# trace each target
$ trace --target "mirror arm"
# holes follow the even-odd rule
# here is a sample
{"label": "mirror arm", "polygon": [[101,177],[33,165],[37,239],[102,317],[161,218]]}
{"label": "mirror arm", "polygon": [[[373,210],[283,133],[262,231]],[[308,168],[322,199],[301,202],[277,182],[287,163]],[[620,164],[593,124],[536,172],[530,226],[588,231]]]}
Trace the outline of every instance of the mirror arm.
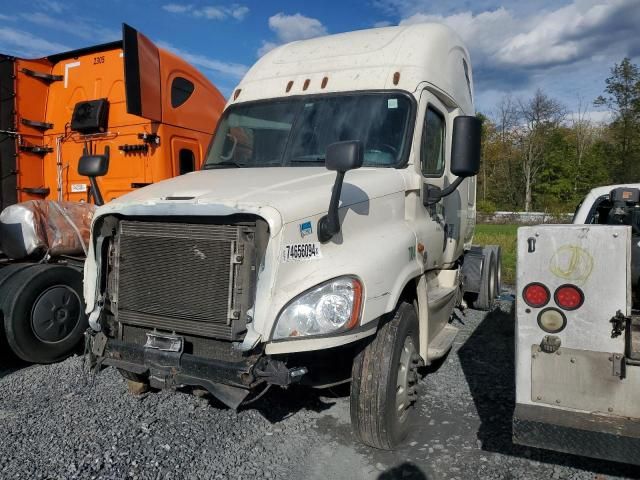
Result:
{"label": "mirror arm", "polygon": [[[97,182],[96,176],[89,176],[89,180],[91,185],[91,193],[93,197],[96,206],[100,206],[104,205],[104,200]],[[104,154],[108,159],[110,156],[110,146],[105,146]],[[87,150],[86,145],[84,150],[86,155]]]}
{"label": "mirror arm", "polygon": [[455,181],[448,186],[443,189],[438,188],[427,184],[426,192],[425,205],[429,206],[437,203],[443,198],[449,195],[455,191],[466,177],[458,176]]}
{"label": "mirror arm", "polygon": [[319,220],[318,225],[318,240],[323,243],[328,241],[341,230],[339,215],[339,203],[345,172],[338,171],[334,185],[330,202],[328,213]]}
{"label": "mirror arm", "polygon": [[94,199],[94,201],[96,206],[100,206],[104,205],[104,201],[100,190],[97,183],[97,180],[95,176],[90,176],[89,179],[91,186],[91,193]]}

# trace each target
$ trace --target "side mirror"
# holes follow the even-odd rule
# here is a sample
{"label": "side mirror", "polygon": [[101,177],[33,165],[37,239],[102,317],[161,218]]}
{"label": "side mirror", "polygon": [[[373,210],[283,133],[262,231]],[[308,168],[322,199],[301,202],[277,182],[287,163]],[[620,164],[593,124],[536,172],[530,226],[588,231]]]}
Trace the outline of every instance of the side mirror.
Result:
{"label": "side mirror", "polygon": [[104,176],[108,173],[109,159],[107,155],[81,155],[78,165],[78,173],[89,178],[94,177]]}
{"label": "side mirror", "polygon": [[481,122],[476,116],[459,116],[454,119],[452,141],[450,170],[455,175],[462,178],[473,176],[479,172],[481,151]]}
{"label": "side mirror", "polygon": [[327,242],[335,235],[341,231],[338,209],[345,172],[362,167],[364,156],[363,146],[361,141],[345,141],[331,144],[327,147],[325,161],[326,169],[337,172],[335,183],[333,189],[328,212],[318,223],[318,237],[321,242]]}
{"label": "side mirror", "polygon": [[89,178],[91,185],[91,191],[96,205],[100,206],[104,204],[102,195],[95,177],[107,175],[109,164],[110,150],[108,146],[106,146],[104,155],[95,155],[88,154],[86,150],[84,154],[80,157],[78,165],[78,173]]}
{"label": "side mirror", "polygon": [[363,152],[363,146],[361,141],[344,141],[331,144],[327,147],[325,164],[328,170],[340,172],[344,173],[350,170],[362,167],[364,157]]}

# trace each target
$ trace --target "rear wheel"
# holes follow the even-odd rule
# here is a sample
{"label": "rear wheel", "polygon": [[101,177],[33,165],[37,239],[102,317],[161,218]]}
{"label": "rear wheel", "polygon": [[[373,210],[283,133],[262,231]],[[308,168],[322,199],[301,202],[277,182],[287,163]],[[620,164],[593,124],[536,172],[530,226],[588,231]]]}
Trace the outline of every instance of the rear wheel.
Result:
{"label": "rear wheel", "polygon": [[35,265],[18,273],[10,279],[3,289],[6,296],[3,301],[4,323],[7,341],[15,354],[23,360],[34,363],[51,363],[61,360],[70,355],[80,342],[87,327],[87,321],[84,311],[85,307],[82,295],[82,275],[78,270],[62,265]]}
{"label": "rear wheel", "polygon": [[502,260],[501,247],[497,245],[492,245],[485,247],[492,252],[494,256],[495,284],[495,292],[496,298],[500,296],[502,292],[501,274],[502,266]]}
{"label": "rear wheel", "polygon": [[11,361],[15,361],[17,358],[7,341],[4,325],[4,316],[3,305],[4,301],[7,297],[7,285],[12,278],[19,272],[29,267],[33,266],[33,264],[12,264],[0,269],[0,360]]}
{"label": "rear wheel", "polygon": [[500,280],[496,268],[496,258],[495,253],[491,250],[485,249],[484,254],[485,258],[483,264],[481,277],[480,290],[471,303],[473,308],[480,310],[488,311],[492,310],[497,296],[497,282]]}
{"label": "rear wheel", "polygon": [[400,444],[406,437],[412,424],[416,409],[418,375],[417,371],[420,361],[418,350],[419,343],[417,314],[415,308],[404,301],[396,309],[391,320],[380,329],[374,340],[363,349],[354,360],[352,375],[351,394],[351,419],[354,430],[362,442],[376,448],[391,450]]}

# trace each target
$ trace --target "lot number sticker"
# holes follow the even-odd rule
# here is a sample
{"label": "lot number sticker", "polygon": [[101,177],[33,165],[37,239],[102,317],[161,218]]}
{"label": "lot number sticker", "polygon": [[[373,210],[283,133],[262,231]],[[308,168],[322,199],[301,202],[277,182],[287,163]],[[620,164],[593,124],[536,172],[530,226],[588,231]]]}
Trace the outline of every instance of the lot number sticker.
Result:
{"label": "lot number sticker", "polygon": [[283,249],[282,260],[284,262],[289,262],[313,260],[322,258],[320,247],[320,243],[314,242],[316,243],[305,243],[285,245]]}

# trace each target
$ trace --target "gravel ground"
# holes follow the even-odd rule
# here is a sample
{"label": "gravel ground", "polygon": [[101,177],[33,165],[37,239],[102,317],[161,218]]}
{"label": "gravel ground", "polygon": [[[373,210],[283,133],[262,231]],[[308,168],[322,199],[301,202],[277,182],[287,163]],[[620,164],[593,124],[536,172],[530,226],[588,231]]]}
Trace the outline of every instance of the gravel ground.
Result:
{"label": "gravel ground", "polygon": [[420,418],[405,446],[396,452],[381,452],[359,445],[350,431],[348,401],[343,388],[321,394],[303,389],[273,390],[262,399],[239,413],[220,406],[216,401],[183,392],[163,392],[134,397],[128,394],[125,383],[114,369],[105,369],[92,384],[86,384],[80,356],[55,365],[0,367],[0,479],[27,478],[127,478],[154,479],[199,478],[374,479],[462,479],[473,478],[518,479],[581,479],[640,478],[640,473],[633,467],[514,446],[510,440],[510,419],[514,404],[513,367],[513,316],[510,302],[502,302],[500,309],[488,314],[470,310],[462,320],[460,333],[450,354],[421,380]]}

